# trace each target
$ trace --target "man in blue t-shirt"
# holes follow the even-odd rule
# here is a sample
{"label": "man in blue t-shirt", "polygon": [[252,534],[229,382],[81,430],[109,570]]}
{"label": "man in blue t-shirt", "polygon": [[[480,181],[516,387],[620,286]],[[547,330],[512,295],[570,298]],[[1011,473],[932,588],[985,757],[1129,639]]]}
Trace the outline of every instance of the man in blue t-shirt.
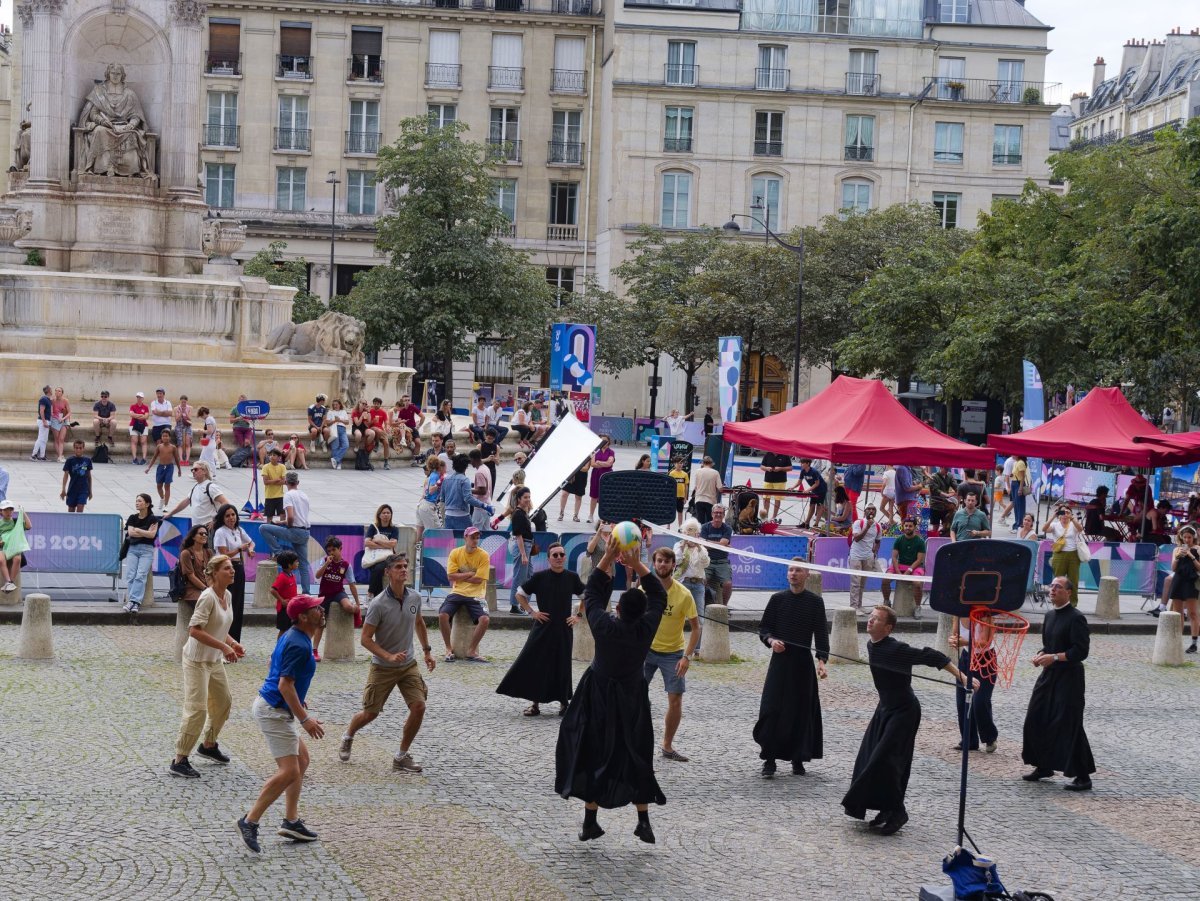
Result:
{"label": "man in blue t-shirt", "polygon": [[305,698],[316,669],[312,640],[314,634],[325,626],[325,618],[320,598],[302,593],[291,599],[287,606],[287,614],[294,624],[278,641],[271,656],[269,672],[253,705],[253,714],[266,739],[271,756],[276,759],[277,771],[266,783],[251,810],[236,822],[243,840],[250,851],[261,852],[258,837],[259,820],[280,795],[286,793],[286,810],[278,834],[300,842],[314,842],[318,836],[304,825],[298,815],[298,803],[304,774],[309,764],[309,753],[299,734],[302,728],[312,739],[321,739],[325,735],[321,722],[307,713]]}

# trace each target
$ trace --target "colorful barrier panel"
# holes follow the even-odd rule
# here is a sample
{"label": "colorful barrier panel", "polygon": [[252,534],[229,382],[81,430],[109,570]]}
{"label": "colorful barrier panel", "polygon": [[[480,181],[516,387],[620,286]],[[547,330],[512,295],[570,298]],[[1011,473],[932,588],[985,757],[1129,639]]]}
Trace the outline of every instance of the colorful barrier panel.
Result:
{"label": "colorful barrier panel", "polygon": [[47,573],[91,573],[114,575],[120,571],[119,553],[123,538],[123,519],[115,514],[57,513],[32,511],[28,513],[32,528],[26,535],[30,546],[26,554],[27,561],[26,570]]}
{"label": "colorful barrier panel", "polygon": [[[1119,578],[1119,589],[1121,593],[1138,594],[1150,594],[1154,590],[1158,566],[1159,546],[1148,543],[1089,542],[1088,547],[1092,554],[1092,560],[1080,567],[1080,590],[1098,591],[1100,577],[1111,576]],[[1041,544],[1041,568],[1043,583],[1048,584],[1054,577],[1050,562],[1051,542],[1044,540]]]}

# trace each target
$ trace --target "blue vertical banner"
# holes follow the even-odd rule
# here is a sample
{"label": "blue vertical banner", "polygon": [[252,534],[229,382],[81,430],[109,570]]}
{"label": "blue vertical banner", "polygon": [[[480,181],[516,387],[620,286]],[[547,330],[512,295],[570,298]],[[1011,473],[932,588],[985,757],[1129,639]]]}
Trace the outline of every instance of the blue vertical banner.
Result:
{"label": "blue vertical banner", "polygon": [[[735,336],[719,338],[719,353],[718,372],[719,376],[718,395],[722,422],[735,422],[738,418],[738,412],[742,359],[742,338]],[[728,485],[731,481],[735,455],[734,448],[730,448],[724,481]]]}
{"label": "blue vertical banner", "polygon": [[569,323],[554,323],[551,328],[550,390],[558,392],[591,392],[595,367],[596,327],[592,325]]}
{"label": "blue vertical banner", "polygon": [[[1045,407],[1043,383],[1036,365],[1027,360],[1023,360],[1023,408],[1020,426],[1023,431],[1042,425],[1045,420]],[[1035,502],[1039,502],[1043,494],[1049,492],[1051,474],[1048,468],[1043,467],[1041,459],[1029,459],[1027,463],[1032,492]]]}

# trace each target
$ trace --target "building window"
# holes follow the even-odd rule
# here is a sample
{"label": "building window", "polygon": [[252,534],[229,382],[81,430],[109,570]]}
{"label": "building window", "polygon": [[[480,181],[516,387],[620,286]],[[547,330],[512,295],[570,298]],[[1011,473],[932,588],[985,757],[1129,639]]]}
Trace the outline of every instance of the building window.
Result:
{"label": "building window", "polygon": [[347,174],[347,213],[353,214],[372,215],[376,214],[376,172],[366,170],[350,170]]}
{"label": "building window", "polygon": [[285,78],[312,79],[311,35],[311,23],[293,22],[283,22],[280,26],[280,40],[276,76]]}
{"label": "building window", "polygon": [[847,93],[862,95],[875,95],[879,93],[879,78],[877,74],[877,50],[855,50],[849,51],[849,69],[847,73]]}
{"label": "building window", "polygon": [[965,58],[953,57],[940,57],[938,61],[938,87],[937,100],[964,100],[965,88]]}
{"label": "building window", "polygon": [[488,142],[490,158],[494,161],[517,162],[521,161],[521,145],[519,127],[519,109],[514,107],[492,107],[490,112]]}
{"label": "building window", "polygon": [[575,240],[578,236],[577,211],[578,207],[578,182],[550,182],[550,206],[547,236],[548,240]]}
{"label": "building window", "polygon": [[231,164],[207,163],[205,167],[205,194],[207,206],[214,208],[233,208],[235,192],[235,166]]}
{"label": "building window", "polygon": [[750,221],[750,232],[764,233],[764,226],[774,231],[781,230],[780,211],[780,203],[782,180],[776,176],[766,175],[758,175],[751,178],[751,201],[750,212],[753,217]]}
{"label": "building window", "polygon": [[664,145],[664,152],[685,153],[692,153],[693,125],[693,108],[687,107],[667,106],[665,112]]}
{"label": "building window", "polygon": [[310,134],[308,114],[308,97],[284,95],[278,98],[279,109],[275,148],[279,150],[310,151]]}
{"label": "building window", "polygon": [[515,222],[517,197],[517,179],[492,179],[492,202],[505,216],[510,223]]}
{"label": "building window", "polygon": [[496,338],[478,338],[476,343],[475,366],[475,381],[489,383],[510,383],[514,380],[509,358],[502,353],[502,339]]}
{"label": "building window", "polygon": [[993,194],[991,199],[993,211],[997,205],[1008,202],[1017,203],[1021,202],[1021,195],[1017,194]]}
{"label": "building window", "polygon": [[993,152],[993,165],[1008,165],[1019,166],[1022,161],[1022,127],[1013,125],[995,125],[994,129]]}
{"label": "building window", "polygon": [[548,163],[582,165],[583,145],[581,141],[581,112],[576,110],[557,110],[553,112],[552,127],[552,135],[548,150]]}
{"label": "building window", "polygon": [[760,45],[758,49],[758,66],[756,70],[756,77],[755,86],[757,90],[764,90],[783,91],[788,89],[790,72],[787,68],[786,57],[786,47],[775,45]]}
{"label": "building window", "polygon": [[935,192],[932,196],[932,202],[940,217],[942,227],[948,229],[956,228],[958,224],[959,209],[962,195],[958,193],[951,193]]}
{"label": "building window", "polygon": [[755,111],[755,127],[754,154],[762,156],[782,156],[782,133],[783,113],[776,111]]}
{"label": "building window", "polygon": [[873,116],[849,115],[846,119],[846,132],[844,154],[844,158],[848,160],[867,161],[873,160],[874,154],[874,124],[875,120]]}
{"label": "building window", "polygon": [[428,113],[431,129],[439,129],[447,125],[456,121],[457,108],[455,104],[429,104],[428,109]]}
{"label": "building window", "polygon": [[458,31],[430,30],[429,59],[426,72],[426,85],[430,87],[457,88],[461,86],[461,69],[459,51],[459,35]]}
{"label": "building window", "polygon": [[1002,59],[998,61],[997,76],[998,83],[995,87],[994,98],[997,102],[1017,103],[1021,101],[1025,85],[1024,80],[1024,60],[1006,60]]}
{"label": "building window", "polygon": [[842,183],[841,211],[845,214],[854,214],[865,213],[871,209],[872,182],[863,179],[846,179]]}
{"label": "building window", "polygon": [[585,94],[585,72],[584,68],[585,52],[585,39],[581,37],[570,37],[556,36],[554,48],[554,67],[552,71],[552,91],[558,93]]}
{"label": "building window", "polygon": [[379,102],[372,100],[350,100],[349,129],[346,136],[346,153],[374,154],[378,153],[381,136],[379,128]]}
{"label": "building window", "polygon": [[240,19],[209,18],[209,46],[205,63],[205,73],[219,75],[236,75],[241,73],[240,60]]}
{"label": "building window", "polygon": [[217,92],[209,92],[207,96],[207,120],[205,128],[204,142],[205,146],[238,147],[238,97],[237,93]]}
{"label": "building window", "polygon": [[962,163],[964,159],[964,123],[935,122],[935,137],[934,158],[935,162],[950,163]]}
{"label": "building window", "polygon": [[941,23],[964,24],[969,22],[969,0],[939,0],[939,19]]}
{"label": "building window", "polygon": [[382,29],[375,27],[352,26],[351,43],[351,56],[348,63],[348,80],[378,82],[383,82]]}
{"label": "building window", "polygon": [[665,228],[686,228],[689,223],[689,217],[692,177],[690,173],[668,172],[663,174],[661,202],[660,225]]}
{"label": "building window", "polygon": [[696,43],[687,41],[669,41],[665,74],[665,81],[666,85],[687,86],[696,86],[698,71],[695,61],[696,57]]}
{"label": "building window", "polygon": [[574,293],[575,287],[575,267],[564,267],[552,266],[546,268],[546,280],[556,294],[560,305],[565,300],[564,296]]}
{"label": "building window", "polygon": [[522,91],[524,87],[523,48],[522,34],[493,34],[491,64],[489,68],[488,89],[498,91]]}
{"label": "building window", "polygon": [[306,168],[280,167],[277,171],[276,198],[276,209],[284,211],[304,211],[306,207]]}

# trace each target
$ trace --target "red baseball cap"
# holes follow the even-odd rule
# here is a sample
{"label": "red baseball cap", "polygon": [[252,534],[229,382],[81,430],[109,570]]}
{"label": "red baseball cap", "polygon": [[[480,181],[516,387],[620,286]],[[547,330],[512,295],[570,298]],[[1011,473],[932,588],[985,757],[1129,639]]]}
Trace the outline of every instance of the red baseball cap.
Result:
{"label": "red baseball cap", "polygon": [[292,621],[296,621],[302,613],[308,610],[321,605],[322,601],[319,597],[305,594],[301,594],[294,597],[288,602],[287,609],[287,615]]}

